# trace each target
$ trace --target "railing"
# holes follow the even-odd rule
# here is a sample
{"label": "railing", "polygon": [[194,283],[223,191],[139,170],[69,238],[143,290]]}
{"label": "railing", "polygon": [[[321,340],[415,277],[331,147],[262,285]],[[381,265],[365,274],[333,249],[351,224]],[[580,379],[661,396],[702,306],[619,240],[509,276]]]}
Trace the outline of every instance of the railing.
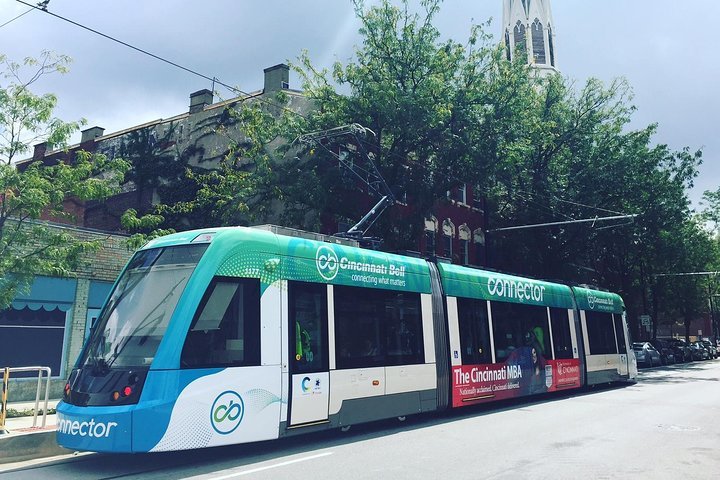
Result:
{"label": "railing", "polygon": [[45,389],[45,394],[42,423],[42,429],[46,426],[47,415],[49,396],[49,391],[51,372],[51,367],[30,366],[32,367],[4,367],[3,372],[2,397],[0,403],[0,433],[7,433],[5,427],[5,423],[7,412],[7,402],[9,378],[11,372],[38,372],[38,379],[33,420],[33,427],[37,426],[38,409],[40,401],[40,397],[43,373],[47,373],[47,379]]}

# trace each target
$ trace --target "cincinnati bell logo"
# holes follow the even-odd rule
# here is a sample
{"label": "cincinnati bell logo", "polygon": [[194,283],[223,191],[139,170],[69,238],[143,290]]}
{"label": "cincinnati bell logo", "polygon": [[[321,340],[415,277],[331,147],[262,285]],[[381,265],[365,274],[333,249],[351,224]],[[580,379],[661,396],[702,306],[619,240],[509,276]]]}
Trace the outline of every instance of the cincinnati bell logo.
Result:
{"label": "cincinnati bell logo", "polygon": [[334,279],[337,275],[339,270],[339,261],[337,255],[332,248],[325,246],[320,246],[316,253],[316,266],[319,273],[325,280],[330,281]]}
{"label": "cincinnati bell logo", "polygon": [[587,299],[589,308],[592,310],[595,308],[595,302],[596,298],[595,297],[592,293],[588,292],[587,295]]}
{"label": "cincinnati bell logo", "polygon": [[242,398],[238,393],[229,390],[220,394],[215,400],[212,405],[210,413],[212,426],[215,431],[220,434],[225,435],[232,433],[240,424],[244,415],[244,403]]}

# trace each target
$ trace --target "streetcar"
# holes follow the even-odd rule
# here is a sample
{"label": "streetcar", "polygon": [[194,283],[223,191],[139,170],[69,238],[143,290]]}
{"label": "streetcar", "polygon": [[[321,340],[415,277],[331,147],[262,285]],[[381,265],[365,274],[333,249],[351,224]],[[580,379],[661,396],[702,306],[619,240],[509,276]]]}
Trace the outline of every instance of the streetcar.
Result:
{"label": "streetcar", "polygon": [[505,399],[576,389],[593,384],[634,381],[638,371],[630,345],[622,298],[609,292],[515,276],[244,227],[231,227],[183,232],[155,239],[134,254],[120,275],[70,375],[57,411],[57,442],[72,450],[112,452],[149,452],[191,449],[272,439],[384,419],[469,406]]}

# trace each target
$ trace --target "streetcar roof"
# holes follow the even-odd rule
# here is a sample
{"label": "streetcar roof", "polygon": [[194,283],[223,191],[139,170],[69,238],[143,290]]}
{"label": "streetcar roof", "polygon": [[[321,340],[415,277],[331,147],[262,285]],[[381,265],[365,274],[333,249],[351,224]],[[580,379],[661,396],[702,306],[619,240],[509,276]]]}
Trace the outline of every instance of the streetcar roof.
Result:
{"label": "streetcar roof", "polygon": [[574,307],[572,291],[569,286],[565,285],[494,272],[468,268],[450,264],[439,264],[444,291],[447,295],[508,302],[570,309]]}
{"label": "streetcar roof", "polygon": [[431,293],[429,269],[425,260],[377,251],[301,238],[279,235],[265,230],[243,227],[222,227],[224,228],[196,230],[169,235],[149,242],[143,249],[181,245],[201,241],[212,243],[205,256],[214,257],[214,274],[222,276],[241,276],[261,279],[263,283],[270,284],[279,279],[411,291],[422,293]]}
{"label": "streetcar roof", "polygon": [[[215,268],[217,275],[259,277],[266,285],[280,279],[368,287],[431,293],[428,264],[422,259],[355,247],[275,234],[269,231],[245,227],[219,227],[181,232],[151,240],[143,249],[181,245],[200,242],[212,243],[208,253],[216,257]],[[573,308],[577,304],[578,309],[620,314],[624,312],[624,305],[620,295],[584,287],[577,287],[445,263],[438,263],[444,291],[451,296],[503,301],[561,308]]]}

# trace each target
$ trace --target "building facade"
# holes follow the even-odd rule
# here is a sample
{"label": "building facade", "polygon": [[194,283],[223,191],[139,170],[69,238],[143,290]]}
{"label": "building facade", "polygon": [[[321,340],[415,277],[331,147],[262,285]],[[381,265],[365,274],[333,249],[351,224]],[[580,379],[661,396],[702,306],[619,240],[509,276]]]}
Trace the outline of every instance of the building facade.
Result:
{"label": "building facade", "polygon": [[[44,144],[36,145],[32,161],[42,160],[50,163],[59,159],[70,159],[78,149],[132,161],[137,174],[127,182],[123,192],[106,201],[82,204],[77,202],[68,205],[75,215],[78,226],[113,231],[122,231],[120,220],[123,213],[131,208],[141,213],[150,212],[152,206],[159,203],[172,203],[175,195],[183,191],[186,168],[211,170],[218,167],[234,144],[242,144],[245,138],[236,117],[228,112],[245,102],[265,102],[272,105],[274,95],[281,90],[288,100],[288,109],[304,115],[312,109],[311,101],[300,92],[288,88],[289,67],[282,64],[264,69],[264,89],[229,100],[213,103],[213,93],[206,89],[191,94],[188,111],[166,119],[157,120],[106,135],[101,127],[93,127],[83,131],[80,143],[65,151],[48,152]],[[482,198],[468,185],[461,185],[448,192],[446,199],[438,200],[425,223],[425,230],[416,240],[414,250],[422,255],[446,257],[456,263],[482,265],[484,261],[484,248],[478,241],[482,238],[478,233],[483,225]],[[322,217],[318,233],[331,234],[342,231],[348,219]],[[395,211],[393,217],[402,219],[414,214],[412,199],[406,199],[392,207]],[[370,210],[377,199],[365,194],[359,196],[359,205]],[[272,211],[261,223],[281,223],[278,218],[283,205],[278,205],[274,216]],[[163,178],[141,177],[143,169],[163,172]],[[189,228],[182,224],[172,226],[178,231]]]}

